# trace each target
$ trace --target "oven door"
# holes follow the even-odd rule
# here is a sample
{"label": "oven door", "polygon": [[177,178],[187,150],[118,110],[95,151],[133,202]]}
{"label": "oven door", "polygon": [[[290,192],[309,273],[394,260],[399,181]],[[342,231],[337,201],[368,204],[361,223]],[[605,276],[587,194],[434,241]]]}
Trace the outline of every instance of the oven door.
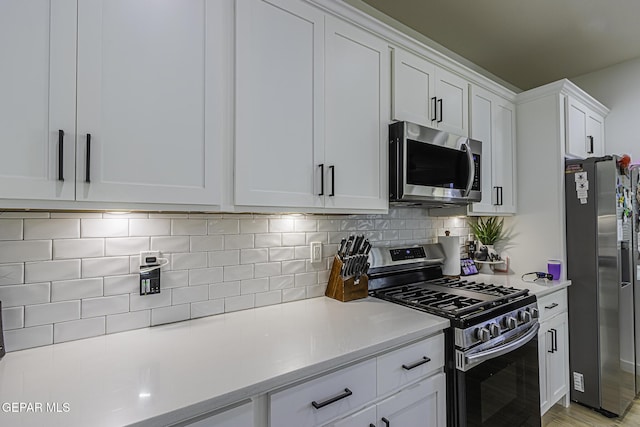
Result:
{"label": "oven door", "polygon": [[[540,405],[538,349],[537,331],[540,325],[536,324],[528,333],[498,349],[491,350],[473,355],[465,371],[456,370],[458,397],[457,405],[459,426],[494,427],[541,426]],[[503,350],[508,346],[508,351]]]}

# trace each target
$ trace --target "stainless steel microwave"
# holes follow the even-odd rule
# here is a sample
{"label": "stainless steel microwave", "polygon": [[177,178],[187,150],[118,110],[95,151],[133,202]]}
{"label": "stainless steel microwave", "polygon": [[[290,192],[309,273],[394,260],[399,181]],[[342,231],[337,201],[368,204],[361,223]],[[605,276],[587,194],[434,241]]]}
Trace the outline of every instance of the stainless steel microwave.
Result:
{"label": "stainless steel microwave", "polygon": [[481,200],[481,168],[482,142],[409,122],[397,122],[389,125],[389,180],[390,202],[396,204],[439,206],[464,205]]}

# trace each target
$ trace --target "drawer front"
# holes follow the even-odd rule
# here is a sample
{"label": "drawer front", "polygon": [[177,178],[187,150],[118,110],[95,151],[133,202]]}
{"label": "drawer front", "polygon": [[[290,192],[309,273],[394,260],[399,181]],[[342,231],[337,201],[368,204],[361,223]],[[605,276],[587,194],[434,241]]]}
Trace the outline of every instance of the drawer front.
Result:
{"label": "drawer front", "polygon": [[378,382],[377,387],[378,395],[382,395],[399,388],[444,366],[444,335],[440,334],[410,345],[396,350],[386,354],[382,355],[377,358],[377,370]]}
{"label": "drawer front", "polygon": [[345,415],[362,406],[376,397],[376,359],[371,359],[366,361],[270,395],[270,426],[286,427],[315,426],[320,425],[331,419]]}
{"label": "drawer front", "polygon": [[563,289],[556,292],[544,296],[538,299],[538,306],[540,314],[540,323],[562,312],[567,311],[568,307],[567,298],[567,289]]}

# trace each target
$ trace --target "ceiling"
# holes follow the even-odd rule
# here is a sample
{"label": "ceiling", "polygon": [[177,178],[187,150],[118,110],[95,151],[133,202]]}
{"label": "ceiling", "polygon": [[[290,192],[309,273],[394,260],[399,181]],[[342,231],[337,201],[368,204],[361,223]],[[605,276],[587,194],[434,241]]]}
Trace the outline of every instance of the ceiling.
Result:
{"label": "ceiling", "polygon": [[640,16],[640,1],[636,0],[395,0],[347,0],[349,4],[365,3],[434,41],[516,87],[525,90],[567,77],[571,78],[635,58],[640,56],[640,26],[637,21]]}

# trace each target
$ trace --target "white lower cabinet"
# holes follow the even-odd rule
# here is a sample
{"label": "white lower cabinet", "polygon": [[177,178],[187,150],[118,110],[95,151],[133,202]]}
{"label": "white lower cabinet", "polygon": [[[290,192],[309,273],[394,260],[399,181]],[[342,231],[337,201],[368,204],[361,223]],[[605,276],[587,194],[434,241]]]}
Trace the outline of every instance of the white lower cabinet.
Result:
{"label": "white lower cabinet", "polygon": [[198,427],[255,427],[253,402],[249,402],[210,416],[199,417],[193,420],[193,422],[189,421],[178,424],[173,427],[181,426]]}
{"label": "white lower cabinet", "polygon": [[540,395],[541,413],[543,414],[556,403],[561,400],[563,405],[567,406],[569,402],[569,371],[568,362],[569,358],[568,345],[568,321],[566,288],[553,294],[548,295],[539,299],[538,303],[541,315],[541,321],[538,337],[540,380]]}
{"label": "white lower cabinet", "polygon": [[269,395],[269,425],[275,427],[321,426],[342,427],[371,426],[378,427],[397,426],[410,427],[414,426],[441,427],[446,426],[446,388],[445,375],[442,370],[444,365],[444,342],[442,333],[434,336],[385,353],[359,363],[282,390]]}

